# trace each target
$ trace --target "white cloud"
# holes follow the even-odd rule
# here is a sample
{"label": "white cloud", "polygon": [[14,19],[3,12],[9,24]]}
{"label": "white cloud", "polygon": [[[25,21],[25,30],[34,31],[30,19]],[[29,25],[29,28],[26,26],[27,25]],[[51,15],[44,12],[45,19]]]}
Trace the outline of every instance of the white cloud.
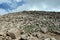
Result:
{"label": "white cloud", "polygon": [[[57,0],[53,0],[53,1],[52,0],[24,0],[26,3],[16,8],[17,4],[16,3],[12,3],[12,0],[0,0],[0,3],[6,2],[6,3],[11,3],[11,5],[9,4],[11,7],[16,8],[16,9],[11,10],[9,12],[23,11],[23,10],[33,10],[34,11],[34,10],[46,10],[46,11],[60,11],[60,6],[59,3],[60,1],[59,0],[57,1]],[[15,2],[21,2],[22,0],[15,0]],[[1,13],[3,13],[1,10],[3,9],[0,9]],[[4,10],[4,14],[5,12],[8,12]],[[59,2],[58,1],[59,1]]]}
{"label": "white cloud", "polygon": [[31,7],[28,9],[33,11],[36,10],[36,11],[40,10],[38,7],[34,6],[32,7]]}
{"label": "white cloud", "polygon": [[21,2],[23,0],[14,0],[17,2]]}
{"label": "white cloud", "polygon": [[13,11],[17,11],[30,10],[34,10],[32,11],[36,10],[40,10],[45,11],[43,10],[48,11],[58,11],[56,10],[60,11],[60,10],[59,10],[55,8],[50,7],[50,6],[43,1],[41,0],[42,1],[38,0],[33,1],[35,0],[23,0],[27,3],[22,6],[20,6],[16,9],[11,11],[15,12]]}
{"label": "white cloud", "polygon": [[11,0],[0,0],[0,3],[4,3],[3,2],[7,3],[11,3]]}
{"label": "white cloud", "polygon": [[0,9],[0,15],[1,15],[9,13],[5,10],[3,9]]}

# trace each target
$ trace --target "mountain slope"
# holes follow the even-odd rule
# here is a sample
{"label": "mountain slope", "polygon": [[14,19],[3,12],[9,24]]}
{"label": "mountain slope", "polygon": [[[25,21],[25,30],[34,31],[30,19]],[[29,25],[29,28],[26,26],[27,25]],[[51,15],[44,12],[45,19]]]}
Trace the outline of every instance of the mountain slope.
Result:
{"label": "mountain slope", "polygon": [[2,15],[0,18],[0,30],[5,30],[3,29],[9,30],[13,28],[17,28],[23,30],[24,30],[25,33],[32,33],[36,32],[49,33],[50,32],[51,34],[51,32],[56,34],[59,35],[60,35],[60,12],[52,12],[38,11],[25,11],[21,12],[11,13],[10,14]]}

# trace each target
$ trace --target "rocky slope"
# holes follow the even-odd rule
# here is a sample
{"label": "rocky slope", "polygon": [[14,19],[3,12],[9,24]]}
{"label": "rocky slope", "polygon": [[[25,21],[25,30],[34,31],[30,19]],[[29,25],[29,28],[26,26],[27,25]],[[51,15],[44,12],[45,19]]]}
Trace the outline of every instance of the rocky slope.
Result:
{"label": "rocky slope", "polygon": [[52,12],[38,11],[22,11],[24,12],[19,12],[7,14],[0,16],[0,40],[60,40],[60,12]]}

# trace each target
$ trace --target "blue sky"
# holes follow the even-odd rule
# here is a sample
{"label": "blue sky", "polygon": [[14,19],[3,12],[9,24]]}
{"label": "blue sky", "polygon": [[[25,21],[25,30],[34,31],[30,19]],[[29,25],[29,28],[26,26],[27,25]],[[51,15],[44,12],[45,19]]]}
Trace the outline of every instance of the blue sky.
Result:
{"label": "blue sky", "polygon": [[60,0],[0,0],[0,15],[1,15],[11,12],[15,12],[27,10],[26,11],[32,10],[32,11],[36,10],[43,11],[59,11],[60,13]]}

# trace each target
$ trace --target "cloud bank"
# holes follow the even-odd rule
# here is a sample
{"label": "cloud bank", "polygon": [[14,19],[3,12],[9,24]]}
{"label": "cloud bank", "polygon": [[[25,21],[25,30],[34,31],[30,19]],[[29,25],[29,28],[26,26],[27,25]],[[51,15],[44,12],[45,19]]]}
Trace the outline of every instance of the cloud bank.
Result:
{"label": "cloud bank", "polygon": [[1,13],[0,14],[3,14],[11,12],[15,12],[22,11],[27,10],[25,11],[29,10],[33,10],[34,12],[34,10],[45,11],[59,11],[60,13],[60,7],[59,3],[60,5],[60,0],[0,0],[0,9]]}

